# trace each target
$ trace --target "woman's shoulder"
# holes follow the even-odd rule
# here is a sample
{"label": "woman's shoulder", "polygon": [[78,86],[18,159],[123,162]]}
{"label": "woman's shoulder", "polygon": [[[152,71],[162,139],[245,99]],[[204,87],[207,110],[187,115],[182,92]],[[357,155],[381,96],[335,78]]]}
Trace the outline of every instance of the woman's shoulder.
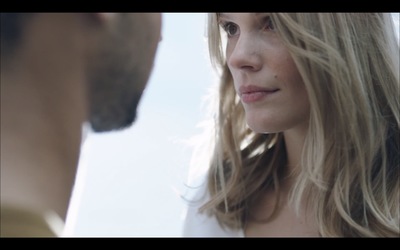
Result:
{"label": "woman's shoulder", "polygon": [[207,175],[205,174],[200,176],[189,183],[188,190],[186,197],[186,206],[183,224],[183,236],[186,237],[242,237],[242,231],[235,231],[227,229],[222,228],[215,216],[210,215],[205,212],[199,212],[200,207],[204,205],[210,199],[210,195],[207,188]]}

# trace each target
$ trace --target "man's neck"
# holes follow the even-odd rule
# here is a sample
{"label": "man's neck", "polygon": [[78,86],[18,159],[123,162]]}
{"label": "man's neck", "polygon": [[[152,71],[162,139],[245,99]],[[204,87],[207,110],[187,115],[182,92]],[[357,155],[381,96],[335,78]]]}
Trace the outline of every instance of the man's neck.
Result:
{"label": "man's neck", "polygon": [[22,74],[9,78],[2,74],[1,97],[1,203],[20,206],[37,210],[54,210],[64,221],[66,216],[75,178],[80,149],[81,137],[81,125],[85,115],[83,103],[83,96],[75,95],[74,91],[66,88],[61,90],[52,88],[55,84],[59,86],[72,86],[71,82],[55,83],[55,81],[75,81],[69,77],[55,79],[48,79],[54,83],[42,82],[40,86],[33,81],[31,77],[26,77]]}

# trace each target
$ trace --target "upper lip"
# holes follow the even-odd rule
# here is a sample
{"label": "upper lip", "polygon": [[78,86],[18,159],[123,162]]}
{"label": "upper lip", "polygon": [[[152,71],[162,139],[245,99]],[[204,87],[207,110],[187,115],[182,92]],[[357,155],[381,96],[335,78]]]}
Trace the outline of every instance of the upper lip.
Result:
{"label": "upper lip", "polygon": [[244,85],[239,88],[239,95],[246,94],[248,94],[256,92],[274,92],[278,90],[279,90],[279,88],[275,88],[261,87],[253,85]]}

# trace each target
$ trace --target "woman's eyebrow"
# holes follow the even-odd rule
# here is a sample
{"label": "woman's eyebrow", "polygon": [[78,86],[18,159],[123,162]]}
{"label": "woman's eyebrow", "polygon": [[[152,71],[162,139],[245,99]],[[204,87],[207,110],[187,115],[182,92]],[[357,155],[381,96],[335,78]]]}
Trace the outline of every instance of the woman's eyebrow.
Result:
{"label": "woman's eyebrow", "polygon": [[229,15],[224,13],[218,13],[217,17],[218,15],[218,19],[222,19],[221,18],[225,19],[229,19]]}
{"label": "woman's eyebrow", "polygon": [[257,16],[261,16],[270,15],[270,13],[262,12],[258,13],[254,13],[256,17]]}

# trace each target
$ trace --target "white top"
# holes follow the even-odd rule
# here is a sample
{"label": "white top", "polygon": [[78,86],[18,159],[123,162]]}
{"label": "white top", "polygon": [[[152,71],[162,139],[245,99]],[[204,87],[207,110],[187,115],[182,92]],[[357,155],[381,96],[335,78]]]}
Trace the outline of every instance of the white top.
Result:
{"label": "white top", "polygon": [[201,182],[198,182],[198,185],[194,187],[189,187],[189,195],[185,195],[188,199],[185,214],[183,226],[183,237],[244,237],[243,230],[235,230],[223,229],[219,224],[215,216],[209,216],[203,213],[199,213],[198,209],[210,198],[207,188],[206,182],[204,176]]}

